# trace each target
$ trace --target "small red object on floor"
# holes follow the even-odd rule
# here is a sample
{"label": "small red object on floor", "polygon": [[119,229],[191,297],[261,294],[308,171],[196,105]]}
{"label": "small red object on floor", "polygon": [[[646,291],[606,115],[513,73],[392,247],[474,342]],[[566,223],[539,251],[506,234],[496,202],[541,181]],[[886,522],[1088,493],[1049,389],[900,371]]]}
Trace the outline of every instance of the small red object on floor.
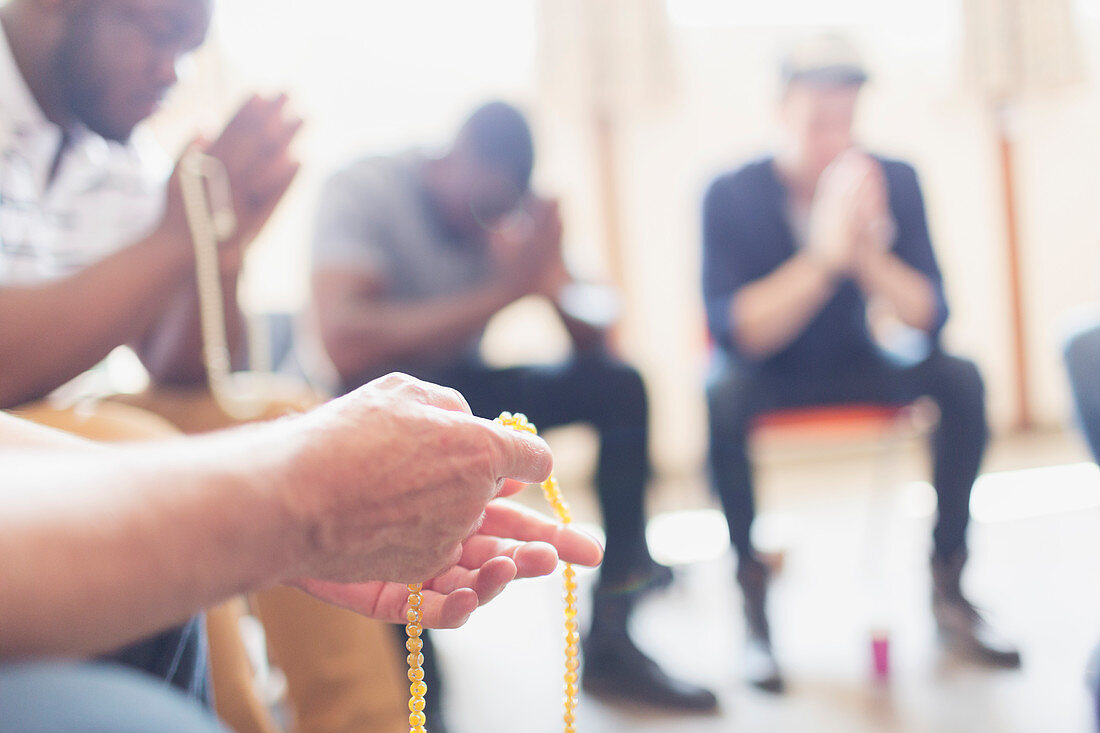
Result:
{"label": "small red object on floor", "polygon": [[875,679],[881,681],[888,680],[890,675],[890,642],[889,633],[884,630],[877,630],[872,632],[871,645],[873,671]]}

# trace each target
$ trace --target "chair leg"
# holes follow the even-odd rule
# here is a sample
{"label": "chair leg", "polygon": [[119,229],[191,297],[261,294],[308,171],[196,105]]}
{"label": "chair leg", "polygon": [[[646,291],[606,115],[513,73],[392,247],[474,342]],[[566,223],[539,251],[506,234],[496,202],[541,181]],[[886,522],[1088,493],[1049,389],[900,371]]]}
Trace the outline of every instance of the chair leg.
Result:
{"label": "chair leg", "polygon": [[884,682],[889,679],[891,671],[890,641],[891,633],[888,605],[889,597],[887,563],[887,551],[893,504],[891,492],[895,484],[894,477],[904,438],[905,417],[901,416],[883,433],[875,460],[874,476],[868,510],[867,545],[867,579],[871,604],[869,633],[871,670],[874,680]]}
{"label": "chair leg", "polygon": [[264,706],[252,685],[252,669],[240,633],[240,620],[246,609],[244,598],[237,597],[207,612],[207,626],[210,654],[211,674],[215,692],[214,697],[218,715],[235,733],[275,733],[281,730]]}

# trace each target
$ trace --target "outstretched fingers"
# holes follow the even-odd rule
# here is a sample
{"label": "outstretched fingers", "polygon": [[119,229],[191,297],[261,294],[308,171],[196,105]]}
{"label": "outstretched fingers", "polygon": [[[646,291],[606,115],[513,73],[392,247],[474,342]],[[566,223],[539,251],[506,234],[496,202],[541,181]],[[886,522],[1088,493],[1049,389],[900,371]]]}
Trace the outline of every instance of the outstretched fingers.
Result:
{"label": "outstretched fingers", "polygon": [[594,538],[574,528],[558,524],[544,515],[511,502],[498,499],[490,503],[486,508],[479,534],[512,539],[524,542],[544,542],[554,547],[562,561],[589,566],[596,566],[602,561],[603,549]]}
{"label": "outstretched fingers", "polygon": [[468,539],[463,545],[463,553],[459,563],[460,567],[474,569],[479,568],[495,558],[502,557],[510,559],[516,566],[516,578],[527,578],[543,576],[552,573],[557,566],[559,558],[556,549],[547,542],[524,542],[479,532]]}
{"label": "outstretched fingers", "polygon": [[518,570],[514,561],[507,557],[499,556],[489,560],[479,567],[472,569],[455,567],[429,582],[425,587],[434,592],[448,594],[466,588],[472,590],[477,596],[479,605],[483,605],[499,595],[511,581],[517,577]]}

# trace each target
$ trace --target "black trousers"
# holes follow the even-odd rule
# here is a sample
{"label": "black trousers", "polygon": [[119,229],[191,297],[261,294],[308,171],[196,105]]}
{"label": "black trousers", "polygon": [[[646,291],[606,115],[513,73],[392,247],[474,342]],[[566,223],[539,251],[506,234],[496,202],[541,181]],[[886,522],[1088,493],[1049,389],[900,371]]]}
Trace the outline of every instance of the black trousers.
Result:
{"label": "black trousers", "polygon": [[[492,420],[502,412],[524,413],[539,429],[584,422],[599,431],[600,447],[596,480],[606,538],[604,560],[600,569],[600,587],[613,590],[629,582],[632,570],[649,559],[645,536],[644,496],[650,469],[648,446],[648,406],[645,386],[637,370],[601,352],[584,352],[557,366],[526,366],[497,369],[476,361],[465,361],[444,369],[413,373],[417,378],[457,389],[466,398],[474,415]],[[428,717],[439,720],[443,680],[430,632],[422,634],[425,672],[434,682],[435,693],[428,698]],[[404,626],[393,627],[402,648],[405,636]],[[613,619],[625,631],[626,615]],[[595,617],[604,612],[597,606]]]}
{"label": "black trousers", "polygon": [[731,541],[741,558],[753,556],[750,533],[755,514],[752,465],[746,449],[752,418],[769,410],[821,405],[863,403],[904,404],[923,396],[932,398],[940,410],[940,420],[931,440],[934,465],[933,481],[938,497],[938,517],[933,536],[935,556],[946,558],[965,548],[971,490],[988,440],[983,381],[974,363],[936,350],[919,364],[899,365],[880,353],[859,354],[841,368],[807,370],[798,375],[771,373],[764,369],[739,367],[724,357],[717,357],[707,387],[710,435],[710,466],[713,486],[721,500],[728,520]]}
{"label": "black trousers", "polygon": [[[600,587],[614,591],[630,581],[631,571],[649,559],[645,536],[644,497],[650,469],[648,446],[648,407],[646,391],[640,374],[633,368],[600,352],[586,352],[554,366],[526,366],[498,369],[471,360],[448,368],[413,376],[454,388],[463,394],[475,415],[492,420],[503,411],[524,413],[540,430],[575,423],[589,424],[599,432],[600,445],[596,481],[606,537],[604,561],[600,569]],[[425,633],[425,668],[438,687],[440,680],[430,634]],[[626,615],[617,615],[608,623],[625,628]],[[593,625],[607,613],[597,604]],[[403,639],[404,627],[396,627]]]}
{"label": "black trousers", "polygon": [[645,536],[644,498],[649,471],[647,395],[642,379],[637,370],[601,352],[586,352],[554,366],[525,366],[495,369],[478,362],[466,362],[431,374],[415,375],[459,390],[466,398],[476,416],[492,419],[504,411],[524,413],[540,429],[576,423],[588,424],[598,430],[600,445],[596,481],[606,537],[605,559],[601,567],[601,586],[612,586],[625,582],[639,564],[649,560]]}
{"label": "black trousers", "polygon": [[151,675],[159,681],[176,687],[191,699],[207,707],[212,707],[212,697],[205,617],[198,614],[179,627],[167,630],[100,657],[99,661],[117,663]]}

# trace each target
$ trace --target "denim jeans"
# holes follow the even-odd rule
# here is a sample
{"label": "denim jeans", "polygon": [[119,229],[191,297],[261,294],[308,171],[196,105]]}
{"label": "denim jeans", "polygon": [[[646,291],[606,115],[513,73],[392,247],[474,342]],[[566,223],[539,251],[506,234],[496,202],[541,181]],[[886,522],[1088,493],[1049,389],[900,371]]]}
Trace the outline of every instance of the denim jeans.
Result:
{"label": "denim jeans", "polygon": [[204,705],[210,706],[212,701],[208,664],[208,655],[205,617],[201,614],[193,617],[180,626],[166,630],[101,657],[100,661],[120,664],[148,674],[177,688],[187,696]]}
{"label": "denim jeans", "polygon": [[165,681],[120,665],[106,662],[64,664],[60,663],[0,665],[0,733],[180,733],[228,733],[207,708]]}

